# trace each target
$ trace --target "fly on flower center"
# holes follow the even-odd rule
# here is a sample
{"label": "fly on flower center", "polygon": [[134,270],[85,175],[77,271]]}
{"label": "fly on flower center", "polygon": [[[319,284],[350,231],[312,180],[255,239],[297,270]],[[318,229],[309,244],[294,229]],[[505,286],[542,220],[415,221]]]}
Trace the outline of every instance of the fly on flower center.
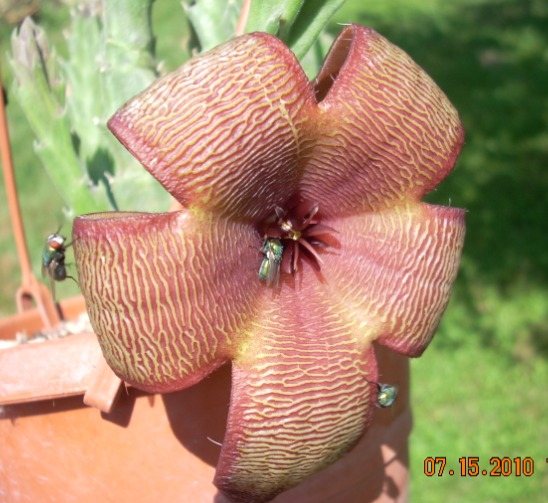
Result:
{"label": "fly on flower center", "polygon": [[326,242],[322,240],[322,236],[337,231],[321,223],[321,216],[318,203],[304,201],[297,203],[289,203],[283,207],[275,206],[272,213],[261,225],[259,231],[263,239],[263,243],[260,250],[263,256],[258,273],[259,280],[269,287],[278,287],[282,274],[293,275],[299,270],[299,264],[301,260],[308,260],[319,271],[323,262],[317,250],[328,246]]}

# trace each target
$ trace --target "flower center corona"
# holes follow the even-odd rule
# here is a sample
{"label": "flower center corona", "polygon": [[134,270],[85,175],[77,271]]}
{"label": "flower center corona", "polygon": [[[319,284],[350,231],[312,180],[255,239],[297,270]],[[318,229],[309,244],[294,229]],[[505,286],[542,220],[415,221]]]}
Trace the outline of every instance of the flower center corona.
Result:
{"label": "flower center corona", "polygon": [[263,237],[263,244],[260,250],[263,256],[258,275],[260,280],[265,282],[267,286],[278,286],[281,273],[293,275],[298,270],[301,257],[309,261],[320,271],[323,262],[317,251],[317,248],[329,246],[320,237],[336,230],[321,224],[321,218],[318,203],[305,201],[286,205],[286,209],[276,206],[272,215],[264,221],[259,231]]}

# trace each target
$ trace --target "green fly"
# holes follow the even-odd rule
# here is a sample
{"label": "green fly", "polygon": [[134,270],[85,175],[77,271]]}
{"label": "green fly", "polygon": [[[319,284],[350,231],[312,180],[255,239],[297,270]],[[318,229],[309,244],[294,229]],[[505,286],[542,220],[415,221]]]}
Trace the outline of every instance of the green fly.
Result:
{"label": "green fly", "polygon": [[387,408],[393,405],[397,397],[398,392],[398,388],[394,386],[387,384],[383,384],[377,383],[378,394],[377,397],[377,405],[382,408]]}
{"label": "green fly", "polygon": [[398,387],[393,385],[385,384],[380,383],[366,379],[368,383],[369,382],[373,384],[377,387],[377,397],[376,406],[383,408],[387,408],[392,406],[396,399],[398,394]]}
{"label": "green fly", "polygon": [[53,295],[55,294],[54,289],[55,281],[62,281],[69,278],[76,282],[75,278],[67,274],[65,262],[65,253],[70,244],[65,244],[66,238],[57,233],[55,233],[48,236],[42,255],[42,275],[49,279],[51,288]]}
{"label": "green fly", "polygon": [[283,246],[280,239],[274,238],[265,238],[261,250],[264,256],[259,269],[258,276],[261,281],[265,281],[267,286],[277,286],[279,281],[281,264],[283,252]]}

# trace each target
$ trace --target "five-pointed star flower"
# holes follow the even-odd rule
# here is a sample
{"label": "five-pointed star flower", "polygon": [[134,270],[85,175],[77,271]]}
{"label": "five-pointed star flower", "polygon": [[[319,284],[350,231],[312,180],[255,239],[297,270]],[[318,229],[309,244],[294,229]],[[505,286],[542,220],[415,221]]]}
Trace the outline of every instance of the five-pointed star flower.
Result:
{"label": "five-pointed star flower", "polygon": [[73,237],[80,282],[90,316],[106,359],[118,375],[133,386],[153,392],[168,392],[193,385],[228,361],[232,361],[233,382],[229,418],[214,482],[224,493],[239,501],[266,501],[342,456],[357,442],[371,420],[377,398],[377,370],[373,341],[409,356],[419,356],[431,340],[448,300],[457,271],[464,235],[464,210],[419,202],[452,170],[463,141],[463,131],[456,111],[432,80],[401,50],[370,29],[349,24],[337,38],[317,78],[310,83],[295,57],[279,39],[263,33],[246,34],[194,59],[159,80],[120,109],[108,123],[113,133],[183,206],[181,211],[161,214],[117,212],[81,216],[74,221]]}

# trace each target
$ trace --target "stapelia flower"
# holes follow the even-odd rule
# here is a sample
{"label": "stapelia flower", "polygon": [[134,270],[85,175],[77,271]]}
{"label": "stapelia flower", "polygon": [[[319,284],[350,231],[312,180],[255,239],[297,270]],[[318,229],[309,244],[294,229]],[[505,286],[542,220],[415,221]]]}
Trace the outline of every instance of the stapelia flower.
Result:
{"label": "stapelia flower", "polygon": [[106,213],[83,216],[75,219],[73,236],[81,287],[105,357],[117,374],[131,385],[153,392],[169,392],[193,385],[231,359],[234,383],[226,432],[214,482],[223,492],[238,501],[266,501],[339,458],[357,442],[371,420],[376,400],[378,376],[373,341],[409,356],[419,356],[427,346],[445,308],[457,270],[464,234],[464,211],[419,202],[451,171],[464,139],[457,112],[430,78],[403,52],[372,30],[351,24],[338,36],[317,78],[310,84],[292,53],[277,38],[260,32],[239,37],[193,60],[159,80],[120,109],[108,123],[113,133],[183,206],[183,210],[166,214]]}

